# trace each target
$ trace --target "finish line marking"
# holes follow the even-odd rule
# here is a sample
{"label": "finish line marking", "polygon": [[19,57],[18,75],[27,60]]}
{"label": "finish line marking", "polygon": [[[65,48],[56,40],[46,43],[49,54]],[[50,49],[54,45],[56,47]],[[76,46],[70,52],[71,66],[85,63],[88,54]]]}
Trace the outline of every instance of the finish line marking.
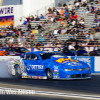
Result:
{"label": "finish line marking", "polygon": [[37,95],[35,94],[40,95],[44,95],[48,96],[46,95],[52,96],[56,96],[57,98],[57,96],[61,97],[65,97],[78,98],[89,99],[96,100],[100,100],[100,96],[92,95],[88,95],[78,94],[64,93],[55,92],[41,91],[30,90],[22,89],[8,88],[0,87],[0,94],[5,95]]}

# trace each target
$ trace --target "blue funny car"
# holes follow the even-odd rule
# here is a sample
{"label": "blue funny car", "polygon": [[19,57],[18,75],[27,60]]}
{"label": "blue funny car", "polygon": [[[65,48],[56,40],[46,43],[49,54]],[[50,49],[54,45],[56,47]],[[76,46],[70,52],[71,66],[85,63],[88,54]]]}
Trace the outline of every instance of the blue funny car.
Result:
{"label": "blue funny car", "polygon": [[72,59],[67,57],[65,54],[58,52],[50,52],[42,51],[39,51],[35,52],[30,52],[26,53],[19,58],[21,59],[17,59],[13,61],[10,61],[9,64],[8,69],[11,74],[17,77],[27,78],[40,79],[76,79],[91,78],[91,73],[89,65],[83,62],[75,60]]}

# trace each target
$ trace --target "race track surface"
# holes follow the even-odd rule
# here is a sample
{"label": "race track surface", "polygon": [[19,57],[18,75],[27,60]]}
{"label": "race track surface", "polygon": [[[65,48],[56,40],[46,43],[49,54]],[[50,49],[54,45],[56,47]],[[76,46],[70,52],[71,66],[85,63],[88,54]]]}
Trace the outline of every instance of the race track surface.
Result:
{"label": "race track surface", "polygon": [[[78,94],[91,95],[96,95],[100,96],[100,75],[92,75],[92,79],[76,80],[50,80],[52,81],[46,80],[38,80],[32,79],[34,80],[30,79],[18,79],[8,78],[4,79],[6,78],[1,78],[0,81],[0,87],[12,88],[23,89],[43,91],[49,91],[53,92],[68,93]],[[38,96],[35,96],[34,99],[37,100],[39,99],[40,100]],[[68,99],[69,100],[79,100],[77,99],[70,99],[72,98]],[[44,100],[48,99],[47,98],[47,97],[44,98],[43,96]],[[4,98],[1,96],[0,96],[0,98]],[[30,97],[30,99],[32,98],[34,97]],[[57,99],[58,100],[59,100],[61,99]],[[17,97],[19,97],[18,95]],[[22,97],[24,97],[23,95]],[[55,97],[55,100],[56,100],[56,99]],[[1,100],[3,99],[0,99]]]}
{"label": "race track surface", "polygon": [[[31,96],[17,95],[5,95],[7,96],[3,95],[0,95],[0,100],[79,100],[81,99],[77,99],[73,98],[75,99],[71,98],[63,98],[57,97],[59,98],[55,97],[50,97],[36,96]],[[81,100],[83,100],[82,98]],[[8,98],[10,99],[7,99]]]}

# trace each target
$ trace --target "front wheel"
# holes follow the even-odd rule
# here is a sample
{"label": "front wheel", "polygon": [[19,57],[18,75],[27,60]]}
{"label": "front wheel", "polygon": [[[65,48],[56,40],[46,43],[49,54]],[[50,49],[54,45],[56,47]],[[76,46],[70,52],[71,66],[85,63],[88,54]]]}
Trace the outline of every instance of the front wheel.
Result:
{"label": "front wheel", "polygon": [[47,78],[49,80],[51,80],[53,77],[52,72],[49,68],[46,72]]}

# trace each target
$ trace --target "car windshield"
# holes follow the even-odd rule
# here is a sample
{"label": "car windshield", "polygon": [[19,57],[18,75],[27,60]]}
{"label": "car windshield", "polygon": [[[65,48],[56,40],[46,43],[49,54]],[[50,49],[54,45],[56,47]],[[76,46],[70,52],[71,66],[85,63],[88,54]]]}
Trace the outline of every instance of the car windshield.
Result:
{"label": "car windshield", "polygon": [[14,49],[12,48],[7,48],[6,51],[9,52],[14,51]]}
{"label": "car windshield", "polygon": [[55,52],[53,53],[40,53],[40,55],[42,59],[43,60],[48,59],[52,57],[68,57],[66,55],[62,53]]}
{"label": "car windshield", "polygon": [[20,52],[27,52],[29,51],[25,48],[15,48],[15,51]]}

